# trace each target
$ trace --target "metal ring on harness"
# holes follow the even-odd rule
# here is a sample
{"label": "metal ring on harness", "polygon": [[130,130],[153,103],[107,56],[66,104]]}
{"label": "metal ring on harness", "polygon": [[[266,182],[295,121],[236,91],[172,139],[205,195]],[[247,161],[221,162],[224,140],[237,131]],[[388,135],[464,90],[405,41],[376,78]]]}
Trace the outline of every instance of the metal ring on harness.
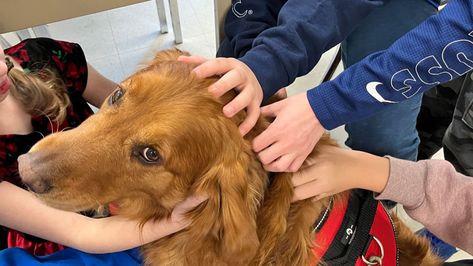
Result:
{"label": "metal ring on harness", "polygon": [[382,244],[379,239],[378,239],[374,236],[372,236],[373,238],[377,243],[379,247],[381,252],[380,256],[370,256],[368,260],[362,255],[361,257],[363,261],[366,265],[382,265],[382,261],[384,257],[384,249]]}

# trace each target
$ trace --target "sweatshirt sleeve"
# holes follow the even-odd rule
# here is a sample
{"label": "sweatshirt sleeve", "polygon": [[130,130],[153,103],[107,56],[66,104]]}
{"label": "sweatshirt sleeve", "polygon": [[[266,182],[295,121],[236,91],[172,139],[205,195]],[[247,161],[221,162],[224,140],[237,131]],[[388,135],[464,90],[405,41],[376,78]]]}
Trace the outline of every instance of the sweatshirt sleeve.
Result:
{"label": "sweatshirt sleeve", "polygon": [[441,160],[429,160],[414,162],[389,157],[390,163],[390,176],[384,191],[375,198],[381,200],[387,199],[395,201],[403,205],[408,215],[428,228],[431,232],[445,241],[473,254],[473,238],[470,236],[473,229],[473,177],[469,177],[456,172],[454,168],[449,162]]}
{"label": "sweatshirt sleeve", "polygon": [[[281,88],[293,82],[296,77],[306,74],[314,67],[323,53],[343,40],[369,12],[382,4],[385,0],[288,0],[281,8],[277,17],[277,25],[261,32],[252,42],[251,48],[240,60],[249,66],[257,78],[263,89],[265,100]],[[251,10],[245,3],[256,2],[247,0],[238,6],[243,10]],[[260,11],[252,9],[253,14]]]}
{"label": "sweatshirt sleeve", "polygon": [[451,0],[440,13],[429,18],[424,22],[399,39],[388,49],[371,55],[346,70],[334,80],[323,84],[307,92],[307,96],[314,112],[319,120],[326,129],[332,129],[338,126],[365,118],[386,106],[403,101],[427,90],[438,84],[447,82],[472,70],[473,66],[473,0]]}

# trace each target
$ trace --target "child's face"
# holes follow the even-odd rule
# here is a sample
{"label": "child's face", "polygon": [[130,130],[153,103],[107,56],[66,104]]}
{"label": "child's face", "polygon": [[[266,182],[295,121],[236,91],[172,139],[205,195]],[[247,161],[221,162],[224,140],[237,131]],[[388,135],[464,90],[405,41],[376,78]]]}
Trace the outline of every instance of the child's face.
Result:
{"label": "child's face", "polygon": [[5,99],[8,94],[8,93],[10,86],[10,81],[7,76],[7,67],[5,61],[5,55],[3,49],[0,44],[0,102],[1,102]]}

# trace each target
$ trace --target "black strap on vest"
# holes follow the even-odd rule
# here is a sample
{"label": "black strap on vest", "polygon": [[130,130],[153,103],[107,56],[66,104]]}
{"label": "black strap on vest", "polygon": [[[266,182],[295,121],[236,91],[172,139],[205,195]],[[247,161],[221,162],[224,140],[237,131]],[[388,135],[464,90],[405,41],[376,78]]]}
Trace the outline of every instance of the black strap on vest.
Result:
{"label": "black strap on vest", "polygon": [[372,193],[364,190],[353,190],[350,195],[345,215],[341,226],[332,242],[323,257],[323,261],[328,265],[347,266],[355,265],[356,261],[361,255],[365,253],[368,246],[372,239],[369,233],[373,223],[377,208],[377,201],[373,198]]}

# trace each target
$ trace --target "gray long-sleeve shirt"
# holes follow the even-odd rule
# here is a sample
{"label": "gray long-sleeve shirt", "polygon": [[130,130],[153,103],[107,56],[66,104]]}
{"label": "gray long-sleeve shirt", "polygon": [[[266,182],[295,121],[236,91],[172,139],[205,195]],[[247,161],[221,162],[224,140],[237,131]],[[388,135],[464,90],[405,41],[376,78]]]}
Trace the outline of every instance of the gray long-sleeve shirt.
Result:
{"label": "gray long-sleeve shirt", "polygon": [[449,162],[441,160],[429,160],[414,162],[397,159],[389,157],[390,163],[390,174],[388,182],[383,192],[376,197],[376,199],[387,199],[395,201],[403,205],[408,215],[422,224],[434,234],[449,243],[458,247],[473,255],[473,177],[469,177],[456,172],[454,168]]}

